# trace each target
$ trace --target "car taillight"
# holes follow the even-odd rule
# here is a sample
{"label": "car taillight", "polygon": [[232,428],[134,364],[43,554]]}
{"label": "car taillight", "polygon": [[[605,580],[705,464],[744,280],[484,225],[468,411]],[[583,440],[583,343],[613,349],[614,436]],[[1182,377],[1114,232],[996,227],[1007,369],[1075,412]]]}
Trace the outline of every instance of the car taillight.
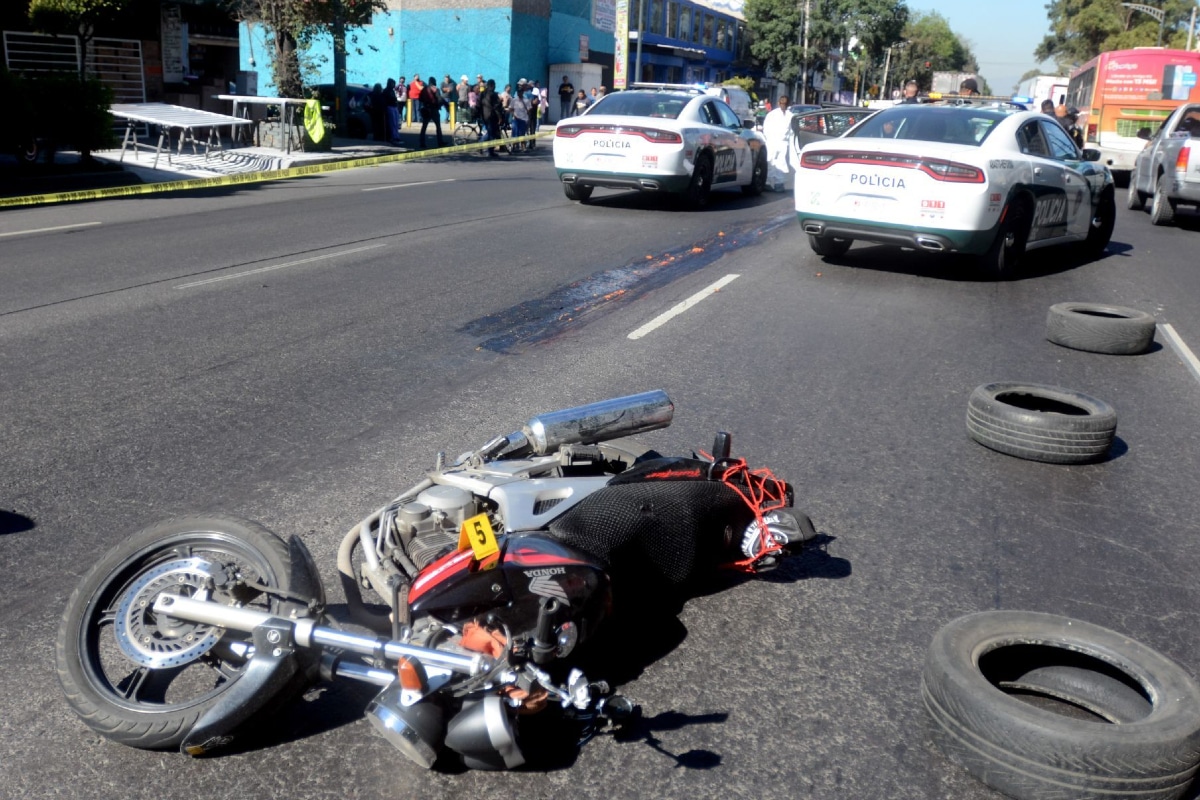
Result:
{"label": "car taillight", "polygon": [[574,125],[570,125],[564,126],[560,125],[556,130],[555,135],[558,137],[572,138],[577,136],[586,129],[584,126]]}
{"label": "car taillight", "polygon": [[1186,173],[1189,164],[1190,154],[1190,143],[1186,143],[1181,146],[1176,159],[1175,168],[1176,172],[1182,172]]}
{"label": "car taillight", "polygon": [[831,165],[836,159],[837,153],[826,153],[818,152],[816,153],[806,153],[801,156],[801,165],[804,168],[817,169],[824,169]]}
{"label": "car taillight", "polygon": [[682,143],[682,138],[680,134],[670,131],[655,129],[638,129],[635,131],[631,128],[629,132],[635,132],[639,133],[650,141],[658,143]]}
{"label": "car taillight", "polygon": [[940,181],[971,183],[983,183],[985,179],[982,170],[969,165],[953,162],[927,159],[922,161],[920,169]]}

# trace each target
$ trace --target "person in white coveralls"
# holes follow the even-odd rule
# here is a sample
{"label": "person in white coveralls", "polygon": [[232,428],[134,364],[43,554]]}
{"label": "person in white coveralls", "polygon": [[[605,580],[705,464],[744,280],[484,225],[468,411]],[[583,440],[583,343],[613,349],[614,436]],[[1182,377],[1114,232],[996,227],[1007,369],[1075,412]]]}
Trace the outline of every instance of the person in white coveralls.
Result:
{"label": "person in white coveralls", "polygon": [[777,106],[765,116],[762,126],[762,132],[766,140],[768,160],[768,171],[767,182],[773,191],[784,192],[786,176],[789,172],[789,147],[791,114],[787,111],[790,104],[788,96],[781,96],[778,100]]}

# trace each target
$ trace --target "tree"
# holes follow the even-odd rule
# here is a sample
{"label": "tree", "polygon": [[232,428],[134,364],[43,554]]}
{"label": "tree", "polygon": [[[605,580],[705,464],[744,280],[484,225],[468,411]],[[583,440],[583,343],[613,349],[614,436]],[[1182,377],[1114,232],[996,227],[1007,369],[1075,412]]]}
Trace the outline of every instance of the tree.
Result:
{"label": "tree", "polygon": [[888,47],[899,38],[909,11],[903,0],[811,0],[807,52],[803,46],[803,18],[804,0],[746,0],[744,8],[748,28],[753,37],[751,53],[785,83],[797,82],[806,66],[809,74],[827,70],[830,52],[842,52],[850,55],[851,75],[861,75],[882,59]]}
{"label": "tree", "polygon": [[[1158,44],[1160,22],[1148,14],[1123,7],[1120,0],[1051,0],[1046,7],[1051,31],[1033,53],[1038,60],[1055,59],[1060,72],[1066,73],[1105,51]],[[1164,13],[1162,45],[1180,48],[1185,46],[1195,0],[1157,0],[1143,3],[1161,8]]]}
{"label": "tree", "polygon": [[273,82],[279,96],[300,98],[304,83],[301,53],[319,34],[328,33],[333,37],[335,64],[335,80],[340,94],[344,93],[346,41],[345,29],[369,24],[375,13],[386,10],[386,0],[236,0],[236,11],[242,19],[260,23],[266,29],[272,48],[271,67]]}
{"label": "tree", "polygon": [[804,60],[803,48],[801,43],[802,3],[795,0],[745,0],[744,11],[748,30],[752,36],[751,54],[784,83],[793,83],[799,78]]}
{"label": "tree", "polygon": [[[978,72],[978,63],[968,44],[952,30],[946,18],[935,12],[913,16],[904,28],[902,37],[906,44],[893,59],[897,83],[914,78],[925,91],[932,85],[932,74],[936,71],[965,72]],[[986,93],[991,90],[982,84],[981,89]]]}
{"label": "tree", "polygon": [[88,50],[95,33],[96,25],[113,19],[130,4],[130,0],[29,0],[28,16],[30,23],[35,30],[53,34],[73,34],[79,37],[80,45],[79,76],[85,78]]}

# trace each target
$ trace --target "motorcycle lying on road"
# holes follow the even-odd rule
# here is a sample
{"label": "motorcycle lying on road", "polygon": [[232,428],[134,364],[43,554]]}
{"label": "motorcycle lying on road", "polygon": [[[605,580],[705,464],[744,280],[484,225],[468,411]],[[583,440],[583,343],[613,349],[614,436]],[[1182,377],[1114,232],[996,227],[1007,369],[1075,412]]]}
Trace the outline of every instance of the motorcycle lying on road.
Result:
{"label": "motorcycle lying on road", "polygon": [[346,678],[381,687],[366,711],[378,732],[414,762],[429,769],[442,757],[479,769],[509,769],[523,764],[521,722],[550,708],[573,722],[582,742],[607,722],[633,714],[636,707],[602,682],[592,682],[568,660],[616,610],[655,601],[728,567],[754,573],[770,568],[817,535],[806,515],[792,513],[792,487],[730,455],[730,435],[718,433],[712,454],[668,458],[623,438],[670,425],[674,408],[664,391],[653,391],[533,417],[520,431],[496,438],[448,465],[443,453],[423,480],[357,524],[341,541],[337,559],[349,621],[373,632],[355,633],[331,618],[314,560],[297,536],[286,541],[259,525],[225,516],[177,518],[148,528],[121,543],[93,565],[69,599],[55,647],[58,673],[69,704],[88,726],[123,745],[201,755],[228,747],[247,726],[322,679]]}

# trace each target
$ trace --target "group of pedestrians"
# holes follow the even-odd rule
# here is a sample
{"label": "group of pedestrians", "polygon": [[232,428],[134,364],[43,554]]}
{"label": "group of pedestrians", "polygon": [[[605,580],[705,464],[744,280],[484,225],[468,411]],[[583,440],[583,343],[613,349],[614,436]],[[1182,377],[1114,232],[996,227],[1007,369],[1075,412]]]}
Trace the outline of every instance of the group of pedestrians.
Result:
{"label": "group of pedestrians", "polygon": [[581,89],[577,91],[570,81],[568,75],[564,75],[558,89],[560,104],[560,119],[578,115],[583,113],[592,105],[606,95],[607,90],[605,86],[591,87],[590,94]]}
{"label": "group of pedestrians", "polygon": [[448,107],[449,100],[444,96],[448,75],[440,88],[434,76],[430,76],[426,82],[416,73],[410,80],[406,83],[403,75],[398,79],[388,78],[385,85],[375,84],[369,95],[367,111],[371,117],[374,137],[378,141],[387,141],[394,145],[399,145],[399,132],[402,124],[414,125],[419,117],[422,123],[420,146],[424,147],[427,126],[434,123],[439,147],[444,143],[441,128],[441,110]]}
{"label": "group of pedestrians", "polygon": [[535,80],[520,79],[516,85],[505,84],[503,92],[497,92],[495,79],[485,80],[482,74],[478,74],[473,82],[464,73],[456,83],[448,73],[439,83],[433,75],[424,81],[418,73],[406,82],[404,77],[387,79],[386,85],[375,84],[369,95],[366,109],[371,118],[374,139],[398,145],[400,128],[421,122],[420,147],[425,149],[429,125],[433,125],[438,147],[446,145],[441,124],[451,122],[450,108],[454,107],[459,118],[480,124],[485,138],[500,138],[500,128],[511,128],[513,137],[535,133],[548,115],[548,92]]}

